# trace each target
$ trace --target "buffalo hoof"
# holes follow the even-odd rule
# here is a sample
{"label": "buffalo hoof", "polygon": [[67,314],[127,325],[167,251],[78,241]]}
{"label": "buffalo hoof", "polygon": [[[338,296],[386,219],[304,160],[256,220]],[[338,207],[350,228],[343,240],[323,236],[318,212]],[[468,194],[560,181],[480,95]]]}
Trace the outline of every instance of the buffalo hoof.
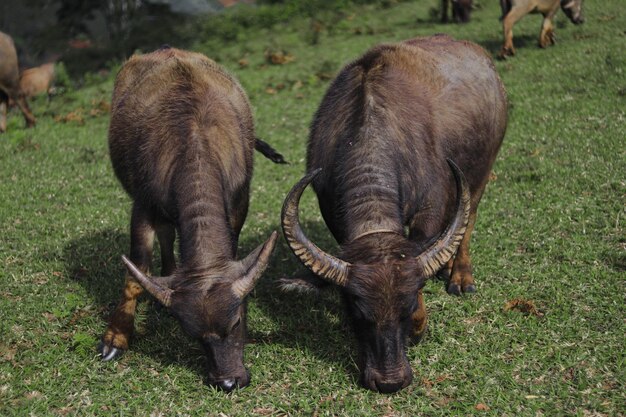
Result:
{"label": "buffalo hoof", "polygon": [[409,344],[412,346],[416,345],[422,342],[424,339],[428,330],[428,323],[420,333],[414,334],[409,337]]}
{"label": "buffalo hoof", "polygon": [[498,56],[498,58],[504,60],[508,57],[511,57],[515,55],[515,49],[511,48],[507,48],[503,47],[499,53]]}
{"label": "buffalo hoof", "polygon": [[474,284],[471,284],[461,289],[461,285],[455,284],[450,283],[447,288],[447,290],[448,294],[453,295],[460,296],[464,293],[468,294],[470,293],[474,293],[476,292],[476,288]]}
{"label": "buffalo hoof", "polygon": [[447,290],[448,294],[452,295],[461,296],[462,294],[461,288],[460,285],[456,284],[450,283],[447,288]]}
{"label": "buffalo hoof", "polygon": [[121,356],[125,350],[107,345],[101,341],[98,346],[98,350],[100,353],[102,361],[106,362]]}
{"label": "buffalo hoof", "polygon": [[471,284],[463,288],[463,292],[466,293],[474,293],[476,292],[476,288],[474,284]]}

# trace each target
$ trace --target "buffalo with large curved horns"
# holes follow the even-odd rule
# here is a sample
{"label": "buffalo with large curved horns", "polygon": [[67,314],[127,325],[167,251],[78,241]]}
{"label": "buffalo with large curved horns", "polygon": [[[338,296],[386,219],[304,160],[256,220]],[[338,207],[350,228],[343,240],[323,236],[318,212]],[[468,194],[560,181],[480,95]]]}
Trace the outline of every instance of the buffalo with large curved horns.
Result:
{"label": "buffalo with large curved horns", "polygon": [[[313,120],[308,146],[307,173],[292,189],[285,200],[282,213],[283,232],[292,251],[314,276],[280,280],[284,289],[301,289],[325,282],[340,286],[359,346],[361,382],[368,389],[383,392],[394,392],[407,386],[412,381],[412,371],[406,355],[407,339],[419,340],[426,329],[427,317],[422,292],[426,279],[438,274],[447,278],[448,293],[458,294],[476,291],[469,255],[469,243],[479,203],[505,132],[507,115],[506,95],[489,55],[477,45],[440,35],[377,46],[342,70],[329,88]],[[298,218],[298,204],[301,194],[309,183],[314,187],[325,223],[342,248],[338,257],[328,254],[313,243],[303,231]]]}

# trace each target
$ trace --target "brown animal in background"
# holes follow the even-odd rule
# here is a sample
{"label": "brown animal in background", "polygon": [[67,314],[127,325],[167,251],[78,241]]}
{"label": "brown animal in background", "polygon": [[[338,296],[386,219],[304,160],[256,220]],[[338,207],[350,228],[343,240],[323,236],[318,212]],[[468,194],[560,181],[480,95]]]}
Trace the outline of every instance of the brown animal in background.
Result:
{"label": "brown animal in background", "polygon": [[513,44],[513,27],[515,23],[527,14],[532,13],[541,13],[544,18],[542,23],[542,27],[539,39],[539,46],[545,48],[555,43],[556,39],[554,32],[553,18],[560,6],[563,11],[574,24],[580,24],[584,22],[582,14],[582,0],[500,0],[502,12],[504,40],[504,43],[499,55],[502,58],[515,55],[515,50]]}
{"label": "brown animal in background", "polygon": [[35,126],[36,120],[29,108],[24,95],[20,88],[17,55],[14,43],[11,37],[4,33],[0,32],[0,133],[6,132],[6,116],[9,99],[14,100],[22,112],[26,122],[27,127]]}
{"label": "brown animal in background", "polygon": [[20,76],[20,85],[21,89],[26,96],[27,97],[34,97],[38,95],[46,93],[49,94],[50,89],[55,76],[55,65],[53,62],[47,63],[40,66],[23,70]]}
{"label": "brown animal in background", "polygon": [[[253,118],[247,97],[238,82],[213,61],[200,54],[166,47],[149,54],[131,57],[117,75],[112,100],[109,145],[113,168],[119,180],[132,199],[130,260],[124,258],[128,271],[122,300],[113,314],[100,346],[103,361],[110,360],[127,348],[132,333],[137,298],[144,288],[166,307],[189,335],[201,343],[208,359],[208,382],[226,391],[248,385],[250,377],[242,362],[246,328],[246,298],[265,269],[276,242],[277,232],[242,260],[236,260],[239,235],[247,214],[255,144]],[[149,277],[155,232],[161,247],[162,277]],[[180,241],[180,266],[176,266],[173,249],[176,231]]]}
{"label": "brown animal in background", "polygon": [[448,23],[448,9],[450,2],[452,5],[452,17],[454,22],[459,23],[465,23],[469,22],[470,18],[471,11],[473,6],[473,0],[442,0],[442,12],[441,23]]}
{"label": "brown animal in background", "polygon": [[[367,388],[382,392],[393,392],[410,385],[412,373],[405,351],[408,336],[418,340],[426,329],[427,317],[422,292],[426,279],[438,273],[448,276],[448,293],[475,292],[469,253],[469,245],[479,203],[505,132],[507,117],[506,94],[489,56],[481,47],[466,41],[456,41],[445,34],[375,47],[343,69],[329,88],[313,120],[308,146],[307,173],[290,191],[283,205],[282,226],[287,242],[298,259],[317,276],[341,288],[360,350],[361,383]],[[340,255],[335,257],[323,251],[307,238],[299,223],[298,210],[300,195],[311,181],[317,195],[320,209],[326,224],[340,246]],[[283,289],[301,289],[310,284],[301,279],[282,279]]]}

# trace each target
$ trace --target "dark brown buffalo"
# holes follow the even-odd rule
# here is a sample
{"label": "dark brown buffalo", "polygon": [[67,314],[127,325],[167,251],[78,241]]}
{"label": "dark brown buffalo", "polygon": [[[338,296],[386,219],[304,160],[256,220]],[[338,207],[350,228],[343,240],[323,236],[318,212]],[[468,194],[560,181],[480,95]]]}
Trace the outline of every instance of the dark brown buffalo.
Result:
{"label": "dark brown buffalo", "polygon": [[[440,35],[375,47],[343,69],[329,88],[313,120],[308,146],[307,174],[290,192],[283,205],[282,222],[284,234],[293,252],[314,274],[341,287],[360,350],[361,382],[368,389],[391,393],[407,386],[412,381],[412,372],[405,353],[407,338],[419,339],[425,330],[427,317],[421,289],[427,279],[438,272],[449,277],[448,293],[475,292],[469,253],[469,242],[476,218],[476,212],[505,132],[507,113],[506,94],[488,54],[477,45]],[[306,237],[298,221],[298,205],[301,193],[312,181],[326,225],[342,248],[338,257],[325,253]],[[297,280],[291,284],[297,288],[307,284]],[[282,286],[291,287],[287,279]]]}
{"label": "dark brown buffalo", "polygon": [[[208,382],[227,391],[248,385],[250,377],[242,362],[246,327],[246,298],[265,269],[276,242],[276,232],[243,260],[236,260],[239,234],[247,214],[255,144],[253,120],[248,99],[238,82],[214,62],[200,54],[169,48],[163,48],[155,52],[130,58],[118,74],[113,93],[109,134],[110,155],[115,173],[132,200],[130,260],[124,258],[128,271],[122,300],[113,314],[100,346],[103,360],[110,360],[127,348],[132,333],[137,298],[144,288],[166,306],[188,334],[202,344],[208,359]],[[159,240],[161,251],[162,277],[148,277],[155,233]],[[180,242],[180,265],[176,266],[173,249],[176,232]]]}
{"label": "dark brown buffalo", "polygon": [[539,41],[539,46],[545,48],[555,43],[556,38],[554,32],[553,17],[559,11],[559,6],[574,24],[580,24],[584,22],[582,11],[582,0],[500,0],[502,12],[504,43],[499,55],[502,58],[515,55],[515,51],[513,43],[513,27],[518,20],[530,13],[540,13],[544,16]]}
{"label": "dark brown buffalo", "polygon": [[16,50],[12,38],[7,34],[0,32],[0,133],[6,132],[6,116],[9,99],[12,99],[18,106],[22,112],[26,122],[27,127],[35,126],[36,120],[30,110],[26,101],[25,96],[20,87],[19,80],[19,71]]}
{"label": "dark brown buffalo", "polygon": [[470,18],[471,11],[473,6],[473,0],[442,0],[442,12],[441,19],[442,23],[448,23],[448,9],[451,2],[452,8],[452,17],[454,22],[459,23],[465,23],[469,22]]}

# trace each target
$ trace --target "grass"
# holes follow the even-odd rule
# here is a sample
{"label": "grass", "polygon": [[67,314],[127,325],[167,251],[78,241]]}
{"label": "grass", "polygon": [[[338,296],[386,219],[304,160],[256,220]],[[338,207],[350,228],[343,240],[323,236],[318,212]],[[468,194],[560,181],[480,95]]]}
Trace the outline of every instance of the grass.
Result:
{"label": "grass", "polygon": [[[397,395],[381,395],[359,388],[355,347],[336,292],[330,291],[319,297],[278,294],[273,281],[302,268],[281,239],[267,272],[250,299],[249,336],[245,360],[253,379],[249,388],[227,395],[204,385],[204,360],[201,348],[183,334],[174,319],[147,298],[139,306],[137,333],[128,352],[118,361],[102,364],[94,349],[121,291],[123,271],[119,256],[128,251],[129,200],[112,174],[106,146],[107,113],[114,73],[89,76],[83,87],[47,102],[42,97],[31,105],[38,118],[37,128],[26,130],[17,111],[10,113],[8,132],[0,137],[0,264],[0,415],[369,415],[373,416],[456,415],[541,415],[618,416],[626,414],[624,346],[625,325],[626,217],[626,59],[624,55],[626,16],[618,0],[585,3],[586,24],[573,27],[559,12],[558,45],[543,51],[535,45],[541,18],[527,15],[514,29],[518,56],[495,64],[506,86],[510,102],[509,128],[480,209],[472,248],[479,293],[461,298],[447,296],[441,282],[429,282],[425,291],[431,326],[424,342],[408,351],[415,382]],[[240,240],[244,255],[278,229],[282,198],[303,173],[308,124],[333,73],[376,43],[442,32],[477,42],[495,55],[501,38],[497,4],[483,1],[468,25],[441,25],[430,16],[436,0],[359,7],[324,18],[321,32],[313,32],[309,19],[299,19],[268,29],[243,30],[236,42],[223,44],[199,38],[193,48],[215,58],[237,75],[248,92],[255,111],[258,134],[278,148],[292,164],[278,167],[257,154],[249,215]],[[301,215],[308,234],[331,253],[336,247],[323,223],[314,196],[309,190],[303,198]],[[279,50],[296,58],[285,65],[268,65],[266,54]]]}

